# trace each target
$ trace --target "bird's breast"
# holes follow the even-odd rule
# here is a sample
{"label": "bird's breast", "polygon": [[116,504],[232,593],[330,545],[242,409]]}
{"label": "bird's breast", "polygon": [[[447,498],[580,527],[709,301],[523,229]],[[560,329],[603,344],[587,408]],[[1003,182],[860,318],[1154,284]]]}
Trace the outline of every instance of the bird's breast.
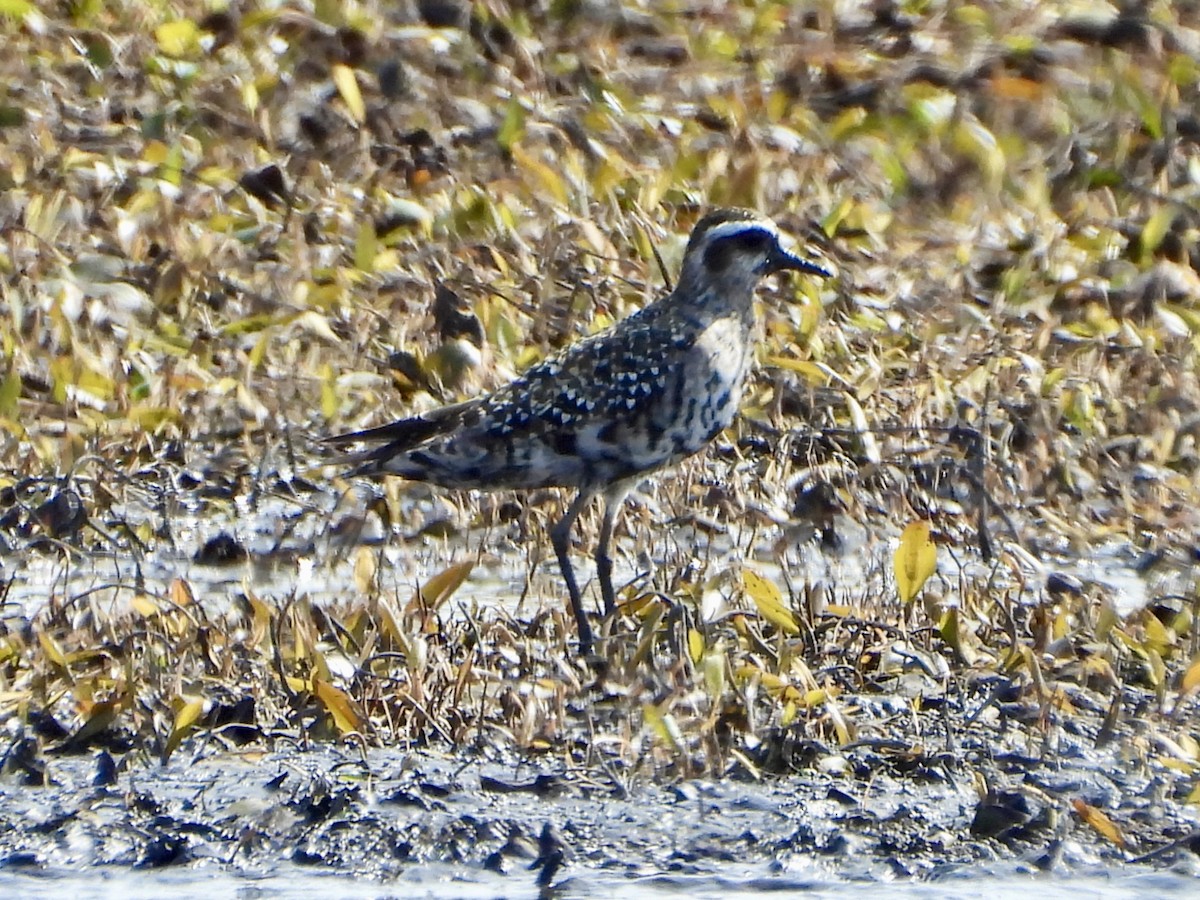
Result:
{"label": "bird's breast", "polygon": [[743,384],[749,361],[749,329],[737,318],[722,318],[706,326],[693,340],[677,347],[678,355],[666,369],[652,401],[640,405],[636,417],[618,427],[610,427],[599,431],[597,437],[616,446],[640,468],[654,468],[698,452],[732,421],[740,404]]}
{"label": "bird's breast", "polygon": [[678,424],[688,437],[687,450],[692,453],[701,448],[732,422],[740,404],[745,376],[748,368],[750,335],[747,327],[737,318],[723,318],[714,322],[699,335],[685,363],[684,407]]}

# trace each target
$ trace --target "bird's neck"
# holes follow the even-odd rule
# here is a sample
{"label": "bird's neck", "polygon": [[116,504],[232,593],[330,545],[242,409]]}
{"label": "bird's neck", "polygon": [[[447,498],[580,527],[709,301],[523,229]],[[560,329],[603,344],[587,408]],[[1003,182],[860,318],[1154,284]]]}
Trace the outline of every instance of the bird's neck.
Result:
{"label": "bird's neck", "polygon": [[685,270],[674,290],[660,302],[665,307],[670,307],[674,314],[702,328],[719,319],[735,317],[742,320],[748,325],[753,323],[753,302],[755,283],[739,278],[713,279],[709,277],[688,277],[692,274]]}

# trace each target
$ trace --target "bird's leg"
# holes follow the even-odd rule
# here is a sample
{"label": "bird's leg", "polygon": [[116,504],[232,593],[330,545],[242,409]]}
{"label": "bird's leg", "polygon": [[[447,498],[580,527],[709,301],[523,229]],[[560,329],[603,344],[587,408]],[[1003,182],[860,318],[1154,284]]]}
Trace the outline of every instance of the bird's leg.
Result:
{"label": "bird's leg", "polygon": [[580,593],[569,558],[571,530],[577,518],[593,497],[594,493],[582,488],[560,520],[552,526],[550,533],[551,541],[567,586],[579,636],[581,655],[590,655],[593,645],[593,636],[590,624],[583,607]]}
{"label": "bird's leg", "polygon": [[615,521],[621,510],[625,499],[629,492],[629,486],[622,484],[615,484],[609,488],[604,495],[605,507],[595,554],[596,568],[606,615],[611,617],[616,611],[615,593],[612,582],[612,560],[609,552]]}

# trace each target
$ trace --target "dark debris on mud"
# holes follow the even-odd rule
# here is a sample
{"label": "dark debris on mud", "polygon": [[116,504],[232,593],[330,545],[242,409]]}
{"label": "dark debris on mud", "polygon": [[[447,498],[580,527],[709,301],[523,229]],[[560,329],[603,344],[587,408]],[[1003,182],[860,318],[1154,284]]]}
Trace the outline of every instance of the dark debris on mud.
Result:
{"label": "dark debris on mud", "polygon": [[[1200,878],[1200,822],[1185,802],[1190,778],[1152,759],[1128,759],[1129,748],[1155,740],[1138,722],[1136,697],[1115,718],[1102,708],[1064,720],[1056,709],[1023,701],[1009,684],[960,685],[940,696],[926,684],[920,708],[901,698],[921,677],[907,674],[891,685],[899,693],[842,698],[856,709],[861,738],[838,749],[795,729],[769,729],[721,779],[656,777],[610,760],[601,766],[547,753],[534,758],[488,746],[402,750],[326,744],[301,748],[276,738],[271,749],[221,750],[208,740],[160,766],[136,754],[38,752],[34,740],[8,744],[0,793],[0,868],[49,871],[83,866],[158,867],[217,864],[243,874],[271,872],[283,864],[354,873],[388,881],[415,867],[441,866],[544,885],[596,871],[632,878],[664,872],[715,877],[733,863],[743,875],[801,871],[828,880],[938,879],[975,871],[1086,873],[1118,866],[1142,865]],[[1086,821],[1085,807],[1120,825],[1119,842]],[[1079,693],[1071,698],[1078,711],[1092,698]]]}

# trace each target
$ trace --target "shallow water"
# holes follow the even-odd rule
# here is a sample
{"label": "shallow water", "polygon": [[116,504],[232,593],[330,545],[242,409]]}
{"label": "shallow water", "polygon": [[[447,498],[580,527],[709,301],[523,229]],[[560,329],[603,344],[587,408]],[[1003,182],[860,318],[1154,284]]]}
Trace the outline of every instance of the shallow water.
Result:
{"label": "shallow water", "polygon": [[[525,874],[507,876],[440,865],[423,867],[395,880],[383,882],[338,873],[318,874],[297,868],[257,877],[212,870],[142,872],[99,868],[86,871],[44,872],[34,875],[0,872],[0,892],[9,897],[78,896],[107,900],[154,900],[169,895],[175,900],[214,900],[218,898],[298,900],[319,895],[327,900],[338,898],[538,898],[539,891]],[[891,881],[885,887],[889,900],[1021,900],[1032,893],[1042,900],[1075,900],[1080,897],[1110,900],[1130,898],[1197,897],[1200,883],[1190,877],[1168,873],[1114,873],[1059,878],[1036,875],[992,875],[985,873],[962,873],[930,882]],[[840,882],[736,869],[724,877],[694,877],[664,874],[631,879],[598,872],[578,874],[555,883],[551,895],[557,898],[668,898],[685,897],[691,900],[731,900],[773,894],[802,894],[815,900],[843,900],[881,889],[863,882]]]}
{"label": "shallow water", "polygon": [[[455,599],[479,607],[503,607],[509,614],[534,614],[536,604],[565,602],[565,593],[554,556],[541,532],[527,533],[513,523],[486,530],[456,530],[444,537],[384,535],[376,518],[357,530],[331,525],[335,510],[276,501],[243,516],[230,509],[201,515],[183,511],[172,523],[170,546],[160,545],[143,554],[19,552],[0,557],[0,569],[7,579],[4,614],[36,615],[47,604],[84,597],[107,608],[122,608],[138,593],[165,597],[173,580],[184,579],[198,600],[217,613],[245,588],[267,598],[303,597],[318,604],[361,595],[353,573],[360,553],[374,557],[378,572],[375,584],[382,594],[406,601],[422,583],[451,565],[473,559],[478,562]],[[889,594],[895,536],[871,533],[848,519],[839,524],[840,548],[832,550],[790,533],[737,523],[710,534],[683,523],[622,539],[624,552],[615,553],[615,583],[643,582],[654,568],[696,566],[695,574],[706,579],[746,562],[764,572],[782,588],[821,585],[828,601],[853,607],[864,598]],[[1126,542],[1116,542],[1090,556],[1075,558],[1047,555],[1040,560],[1022,551],[1012,556],[1021,570],[1020,595],[1025,602],[1039,601],[1049,572],[1097,586],[1121,617],[1136,612],[1157,596],[1182,593],[1190,582],[1190,568],[1168,565],[1149,575],[1136,569],[1136,551]],[[955,586],[963,579],[1013,588],[1013,578],[980,560],[963,552],[939,555],[939,573],[944,585]],[[243,560],[219,564],[202,562],[197,553],[213,536],[231,534],[249,555]],[[572,560],[589,599],[595,592],[590,548],[585,540],[576,549]],[[700,611],[705,619],[719,614],[720,599]],[[643,547],[635,559],[631,544]]]}

